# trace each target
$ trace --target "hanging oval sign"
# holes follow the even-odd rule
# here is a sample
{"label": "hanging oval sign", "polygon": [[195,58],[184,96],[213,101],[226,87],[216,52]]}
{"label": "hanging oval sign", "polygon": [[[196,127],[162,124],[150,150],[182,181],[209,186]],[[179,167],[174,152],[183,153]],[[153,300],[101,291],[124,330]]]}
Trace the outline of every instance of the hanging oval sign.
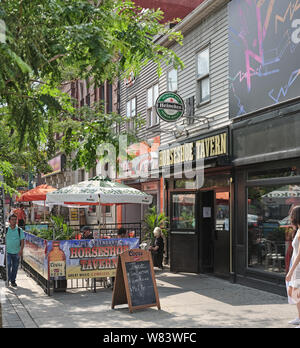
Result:
{"label": "hanging oval sign", "polygon": [[156,111],[159,117],[163,120],[167,122],[174,122],[176,121],[183,116],[185,109],[184,101],[183,100],[177,93],[171,92],[165,92],[161,94],[160,94],[156,101],[155,105]]}

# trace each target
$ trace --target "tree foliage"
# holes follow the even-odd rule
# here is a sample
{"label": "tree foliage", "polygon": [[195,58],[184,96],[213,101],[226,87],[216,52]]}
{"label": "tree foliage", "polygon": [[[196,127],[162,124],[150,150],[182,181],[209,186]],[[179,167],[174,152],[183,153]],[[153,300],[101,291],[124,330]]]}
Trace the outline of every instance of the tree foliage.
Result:
{"label": "tree foliage", "polygon": [[[132,71],[137,72],[150,60],[156,63],[160,74],[161,63],[172,64],[176,67],[182,66],[180,59],[170,50],[158,44],[157,38],[167,34],[171,40],[181,41],[181,35],[160,24],[163,14],[160,10],[152,10],[136,7],[133,2],[125,0],[11,0],[0,2],[0,17],[5,29],[0,41],[0,113],[8,134],[14,133],[13,141],[15,150],[27,155],[34,161],[29,165],[41,170],[45,163],[57,151],[57,144],[53,144],[53,133],[58,122],[66,125],[64,148],[67,152],[76,149],[78,150],[74,164],[88,166],[92,163],[89,157],[94,155],[94,145],[104,140],[103,136],[113,141],[111,121],[102,113],[96,111],[96,115],[76,126],[73,121],[76,117],[77,111],[68,95],[62,92],[60,86],[67,81],[78,79],[87,79],[97,86],[105,81],[128,74]],[[6,161],[4,148],[0,148],[0,161]],[[78,145],[80,140],[85,140],[83,147]],[[10,157],[7,162],[12,163],[16,158]],[[112,118],[118,122],[118,116]]]}
{"label": "tree foliage", "polygon": [[166,34],[170,34],[170,39],[180,40],[180,34],[172,32],[158,22],[162,17],[162,11],[145,10],[135,6],[132,1],[114,0],[93,1],[85,0],[12,0],[0,2],[0,16],[4,21],[6,29],[6,43],[0,43],[1,66],[0,75],[0,93],[2,103],[6,103],[11,124],[20,132],[20,142],[26,133],[30,133],[28,139],[33,145],[37,145],[45,120],[52,114],[58,115],[63,111],[72,112],[62,101],[63,97],[54,89],[59,87],[65,78],[65,71],[73,71],[73,78],[92,78],[93,82],[97,85],[105,80],[128,73],[132,70],[137,71],[151,59],[158,64],[158,71],[162,61],[180,66],[181,62],[174,52],[165,48],[155,42],[154,37]]}
{"label": "tree foliage", "polygon": [[46,150],[34,148],[30,148],[26,139],[24,139],[24,144],[19,152],[17,149],[19,141],[19,134],[11,126],[8,122],[6,117],[2,117],[0,120],[0,174],[4,176],[5,180],[3,185],[6,192],[12,193],[16,193],[16,189],[19,187],[27,187],[27,183],[21,178],[28,175],[29,172],[40,172],[47,173],[51,169],[47,163],[48,159]]}
{"label": "tree foliage", "polygon": [[[105,114],[102,103],[95,103],[92,108],[85,106],[75,110],[73,118],[67,116],[61,117],[60,121],[55,124],[53,130],[59,133],[64,132],[63,136],[56,144],[57,148],[64,151],[67,156],[69,165],[74,170],[78,168],[86,168],[86,170],[96,167],[97,162],[96,159],[101,161],[108,157],[104,152],[102,156],[99,156],[98,149],[99,145],[109,144],[113,146],[116,156],[110,160],[110,164],[114,166],[114,171],[118,170],[118,155],[120,151],[119,135],[126,135],[128,144],[132,143],[137,140],[134,131],[115,132],[116,128],[120,129],[129,119],[116,113]],[[135,126],[135,130],[139,128],[145,123],[138,115],[134,120]]]}

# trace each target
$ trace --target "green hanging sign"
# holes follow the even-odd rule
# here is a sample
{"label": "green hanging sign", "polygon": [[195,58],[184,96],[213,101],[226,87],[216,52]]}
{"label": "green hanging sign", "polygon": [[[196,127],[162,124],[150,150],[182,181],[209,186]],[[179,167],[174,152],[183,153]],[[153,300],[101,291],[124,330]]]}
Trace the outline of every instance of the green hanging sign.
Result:
{"label": "green hanging sign", "polygon": [[183,116],[185,109],[184,101],[183,100],[177,93],[171,92],[165,92],[161,94],[160,94],[156,101],[155,105],[156,111],[159,117],[163,120],[167,122],[174,122],[176,121]]}

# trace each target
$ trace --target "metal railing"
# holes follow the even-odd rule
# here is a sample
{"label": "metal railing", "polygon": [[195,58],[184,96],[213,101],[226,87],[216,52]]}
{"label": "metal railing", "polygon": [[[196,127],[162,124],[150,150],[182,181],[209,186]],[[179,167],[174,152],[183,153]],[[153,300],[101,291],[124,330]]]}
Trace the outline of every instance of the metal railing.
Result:
{"label": "metal railing", "polygon": [[49,280],[45,278],[41,275],[25,261],[22,258],[21,263],[22,268],[26,273],[26,274],[35,280],[37,284],[41,286],[45,293],[50,296],[52,292],[58,292],[77,289],[83,289],[92,291],[96,292],[97,288],[106,288],[110,287],[109,281],[105,278],[95,278],[81,279],[55,280]]}
{"label": "metal railing", "polygon": [[94,238],[117,238],[118,236],[118,231],[120,227],[123,227],[126,231],[126,238],[135,237],[135,238],[139,238],[141,242],[142,232],[141,223],[124,223],[120,224],[116,223],[107,223],[104,225],[99,225],[101,226],[95,224],[91,225],[69,225],[74,231],[76,233],[82,233],[82,228],[85,226],[89,227],[92,233]]}
{"label": "metal railing", "polygon": [[[33,268],[26,261],[22,260],[21,263],[22,267],[26,272],[30,276],[43,288],[44,292],[50,295],[52,291],[56,292],[63,291],[70,289],[82,289],[91,290],[95,292],[97,288],[107,288],[111,286],[109,278],[93,278],[81,279],[53,280],[49,280],[44,277]],[[119,228],[122,227],[126,230],[126,238],[134,237],[139,239],[141,243],[142,232],[141,223],[124,223],[120,224],[116,223],[108,223],[104,225],[94,225],[84,225],[89,227],[92,233],[94,238],[117,238]],[[82,225],[69,225],[74,231],[74,236],[78,238],[79,235],[82,240]],[[51,224],[48,224],[49,228],[51,228]]]}

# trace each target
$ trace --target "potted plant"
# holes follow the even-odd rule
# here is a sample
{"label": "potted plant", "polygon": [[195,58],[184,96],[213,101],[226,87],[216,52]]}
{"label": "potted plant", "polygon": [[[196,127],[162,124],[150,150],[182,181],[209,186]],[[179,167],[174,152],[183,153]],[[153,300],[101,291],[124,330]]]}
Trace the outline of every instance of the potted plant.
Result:
{"label": "potted plant", "polygon": [[72,238],[74,231],[72,228],[65,223],[64,224],[64,220],[62,216],[51,216],[50,219],[52,227],[51,229],[53,236],[54,237],[50,239],[59,240],[68,240],[72,239]]}

